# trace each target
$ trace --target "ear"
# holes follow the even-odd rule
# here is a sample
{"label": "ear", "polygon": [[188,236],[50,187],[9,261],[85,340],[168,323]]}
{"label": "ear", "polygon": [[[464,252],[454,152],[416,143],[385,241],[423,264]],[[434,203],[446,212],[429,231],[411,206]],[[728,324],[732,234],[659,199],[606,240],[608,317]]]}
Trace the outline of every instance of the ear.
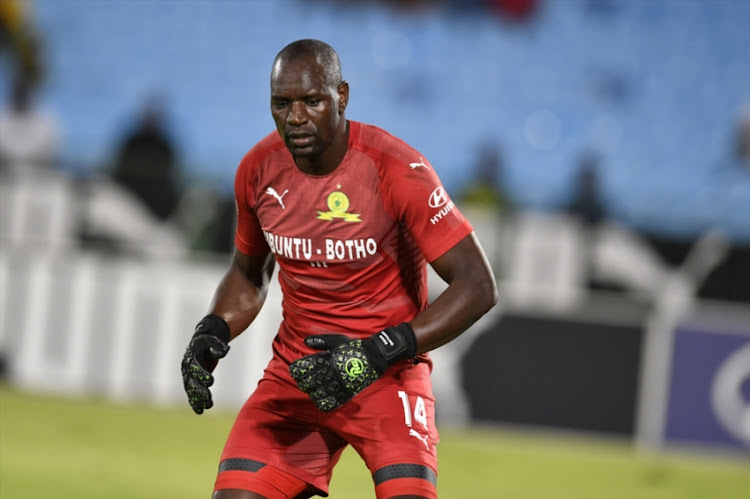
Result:
{"label": "ear", "polygon": [[339,97],[339,109],[338,107],[339,114],[343,114],[346,109],[348,103],[349,95],[349,85],[347,81],[343,81],[337,86],[337,90]]}

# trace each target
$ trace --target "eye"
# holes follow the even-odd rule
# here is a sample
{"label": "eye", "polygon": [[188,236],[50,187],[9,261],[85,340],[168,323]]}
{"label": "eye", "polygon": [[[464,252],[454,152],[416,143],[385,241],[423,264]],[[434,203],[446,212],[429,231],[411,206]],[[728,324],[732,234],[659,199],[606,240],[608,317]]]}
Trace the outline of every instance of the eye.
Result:
{"label": "eye", "polygon": [[316,106],[321,102],[320,99],[307,99],[306,102],[307,105],[312,107]]}
{"label": "eye", "polygon": [[282,109],[288,106],[288,101],[284,100],[277,100],[273,101],[273,107],[277,109]]}

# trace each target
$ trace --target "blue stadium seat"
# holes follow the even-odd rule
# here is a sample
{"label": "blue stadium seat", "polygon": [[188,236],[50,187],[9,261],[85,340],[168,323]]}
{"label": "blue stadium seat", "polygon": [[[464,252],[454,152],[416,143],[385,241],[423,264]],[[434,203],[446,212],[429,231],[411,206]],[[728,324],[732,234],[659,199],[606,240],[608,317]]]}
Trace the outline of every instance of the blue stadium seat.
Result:
{"label": "blue stadium seat", "polygon": [[[670,231],[677,222],[685,233],[699,230],[706,216],[689,202],[676,207],[664,201],[666,187],[678,182],[686,192],[702,183],[715,164],[725,160],[739,109],[750,100],[746,84],[750,79],[750,2],[627,1],[614,3],[605,11],[591,10],[589,2],[544,2],[534,22],[518,27],[473,9],[459,16],[454,8],[440,7],[418,14],[399,14],[374,2],[226,2],[219,8],[209,3],[109,1],[105,3],[43,2],[34,5],[36,18],[46,38],[51,79],[44,98],[60,115],[67,128],[66,154],[70,163],[89,161],[98,168],[146,93],[157,88],[168,95],[175,126],[192,174],[231,181],[237,160],[252,143],[273,128],[266,113],[270,61],[280,47],[298,37],[318,37],[330,41],[341,53],[346,78],[353,84],[350,116],[400,133],[438,164],[447,187],[456,188],[470,180],[473,148],[488,136],[502,145],[515,197],[534,205],[550,205],[563,196],[571,170],[587,145],[603,154],[614,204],[634,222]],[[553,111],[561,121],[560,142],[550,151],[535,151],[523,135],[526,119],[543,108]],[[724,214],[721,222],[737,237],[750,237],[740,215]]]}

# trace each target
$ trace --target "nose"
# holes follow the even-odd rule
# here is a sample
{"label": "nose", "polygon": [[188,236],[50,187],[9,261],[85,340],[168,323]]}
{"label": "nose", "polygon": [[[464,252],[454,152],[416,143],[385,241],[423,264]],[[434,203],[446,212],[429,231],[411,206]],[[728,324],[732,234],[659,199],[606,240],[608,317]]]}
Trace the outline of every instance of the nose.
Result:
{"label": "nose", "polygon": [[287,115],[287,123],[294,125],[304,124],[307,120],[306,113],[304,107],[304,103],[300,102],[292,102],[290,106],[289,111]]}

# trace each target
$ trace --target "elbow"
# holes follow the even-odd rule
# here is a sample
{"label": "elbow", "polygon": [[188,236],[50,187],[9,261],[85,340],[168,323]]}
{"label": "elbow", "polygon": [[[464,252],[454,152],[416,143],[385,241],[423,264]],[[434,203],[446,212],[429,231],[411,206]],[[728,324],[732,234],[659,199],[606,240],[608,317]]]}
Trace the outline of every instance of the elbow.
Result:
{"label": "elbow", "polygon": [[486,313],[494,307],[498,303],[499,299],[499,295],[496,282],[493,276],[490,276],[485,284],[482,288],[482,294],[484,298],[482,302],[484,307],[482,314]]}
{"label": "elbow", "polygon": [[499,295],[496,282],[492,274],[488,273],[482,278],[478,280],[474,287],[475,290],[473,300],[479,317],[490,311],[499,301]]}
{"label": "elbow", "polygon": [[490,297],[490,302],[488,310],[494,307],[499,301],[499,294],[496,283],[493,278],[492,290],[491,288]]}

